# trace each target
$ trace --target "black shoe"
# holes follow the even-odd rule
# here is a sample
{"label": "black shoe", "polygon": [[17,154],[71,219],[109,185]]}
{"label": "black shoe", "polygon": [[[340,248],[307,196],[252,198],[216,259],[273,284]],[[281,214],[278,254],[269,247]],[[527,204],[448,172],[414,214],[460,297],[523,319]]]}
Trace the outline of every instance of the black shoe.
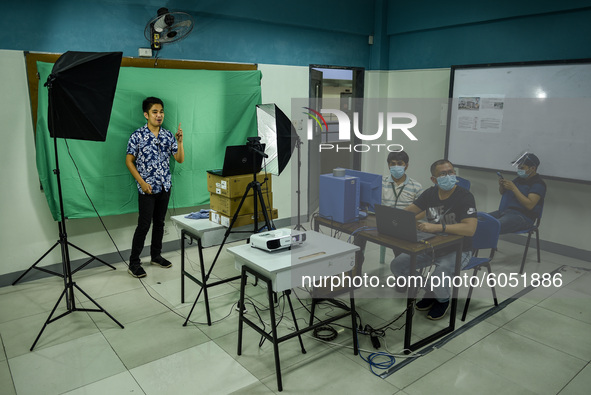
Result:
{"label": "black shoe", "polygon": [[146,277],[146,273],[144,269],[139,265],[135,266],[129,266],[128,271],[128,272],[132,277],[139,278]]}
{"label": "black shoe", "polygon": [[415,308],[420,311],[423,311],[430,310],[435,303],[436,301],[432,292],[428,292],[423,299],[416,303]]}
{"label": "black shoe", "polygon": [[438,320],[443,318],[446,314],[449,309],[450,304],[449,300],[445,302],[441,302],[435,301],[435,302],[432,307],[427,316],[427,318],[431,319],[432,320]]}
{"label": "black shoe", "polygon": [[172,263],[166,259],[161,256],[154,258],[151,259],[151,264],[156,265],[162,268],[168,268],[172,267]]}

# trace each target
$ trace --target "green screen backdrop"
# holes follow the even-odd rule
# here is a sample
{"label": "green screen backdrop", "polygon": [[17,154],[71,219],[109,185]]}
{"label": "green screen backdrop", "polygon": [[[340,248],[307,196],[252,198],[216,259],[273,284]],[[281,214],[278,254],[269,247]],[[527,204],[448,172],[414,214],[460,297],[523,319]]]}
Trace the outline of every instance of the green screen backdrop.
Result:
{"label": "green screen backdrop", "polygon": [[[189,207],[209,203],[206,170],[222,167],[226,145],[245,145],[247,137],[257,136],[256,115],[256,105],[261,104],[260,71],[224,71],[155,69],[125,67],[120,70],[106,141],[98,142],[68,139],[58,138],[57,142],[65,218],[82,218],[95,217],[96,213],[85,193],[74,163],[77,167],[87,192],[101,216],[137,212],[137,185],[125,164],[127,142],[132,132],[146,123],[141,106],[143,100],[150,95],[163,99],[165,115],[163,127],[175,134],[180,121],[184,136],[185,160],[181,165],[171,158],[172,188],[170,207]],[[54,220],[61,220],[56,177],[53,172],[55,168],[54,139],[50,137],[47,124],[48,92],[43,86],[54,65],[50,63],[38,62],[39,81],[38,118],[36,132],[36,157],[38,173]]]}

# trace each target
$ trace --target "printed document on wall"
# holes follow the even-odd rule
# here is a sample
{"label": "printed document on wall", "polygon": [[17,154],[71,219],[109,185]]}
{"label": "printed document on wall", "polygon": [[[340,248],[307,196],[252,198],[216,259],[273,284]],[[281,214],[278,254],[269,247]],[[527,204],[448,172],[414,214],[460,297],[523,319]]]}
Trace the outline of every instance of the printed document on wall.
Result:
{"label": "printed document on wall", "polygon": [[491,132],[496,133],[501,132],[502,128],[503,116],[505,101],[504,95],[478,94],[472,95],[461,95],[455,100],[457,104],[456,121],[457,130],[469,132]]}

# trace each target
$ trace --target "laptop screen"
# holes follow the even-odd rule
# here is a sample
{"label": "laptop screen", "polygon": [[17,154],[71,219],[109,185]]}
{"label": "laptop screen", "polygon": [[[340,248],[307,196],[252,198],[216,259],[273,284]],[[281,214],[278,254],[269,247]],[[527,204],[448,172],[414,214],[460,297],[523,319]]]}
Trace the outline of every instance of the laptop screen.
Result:
{"label": "laptop screen", "polygon": [[[237,146],[227,146],[226,149],[223,167],[220,172],[219,170],[211,170],[210,173],[223,176],[224,177],[256,173],[260,172],[262,165],[262,157],[259,155],[250,151],[248,145],[239,145]],[[265,144],[262,144],[262,149],[264,152]]]}

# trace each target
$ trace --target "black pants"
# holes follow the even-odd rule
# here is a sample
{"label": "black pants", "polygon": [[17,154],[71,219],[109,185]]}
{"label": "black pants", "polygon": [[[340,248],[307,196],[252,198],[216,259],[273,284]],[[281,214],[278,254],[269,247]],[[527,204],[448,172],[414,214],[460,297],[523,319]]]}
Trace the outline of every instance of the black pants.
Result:
{"label": "black pants", "polygon": [[131,254],[130,259],[130,266],[135,266],[140,265],[140,255],[143,249],[146,236],[150,228],[151,222],[153,222],[152,236],[150,249],[151,259],[160,256],[162,248],[162,242],[164,231],[165,217],[170,196],[170,189],[168,192],[164,191],[156,194],[138,194],[138,200],[139,212],[138,223],[133,237]]}

